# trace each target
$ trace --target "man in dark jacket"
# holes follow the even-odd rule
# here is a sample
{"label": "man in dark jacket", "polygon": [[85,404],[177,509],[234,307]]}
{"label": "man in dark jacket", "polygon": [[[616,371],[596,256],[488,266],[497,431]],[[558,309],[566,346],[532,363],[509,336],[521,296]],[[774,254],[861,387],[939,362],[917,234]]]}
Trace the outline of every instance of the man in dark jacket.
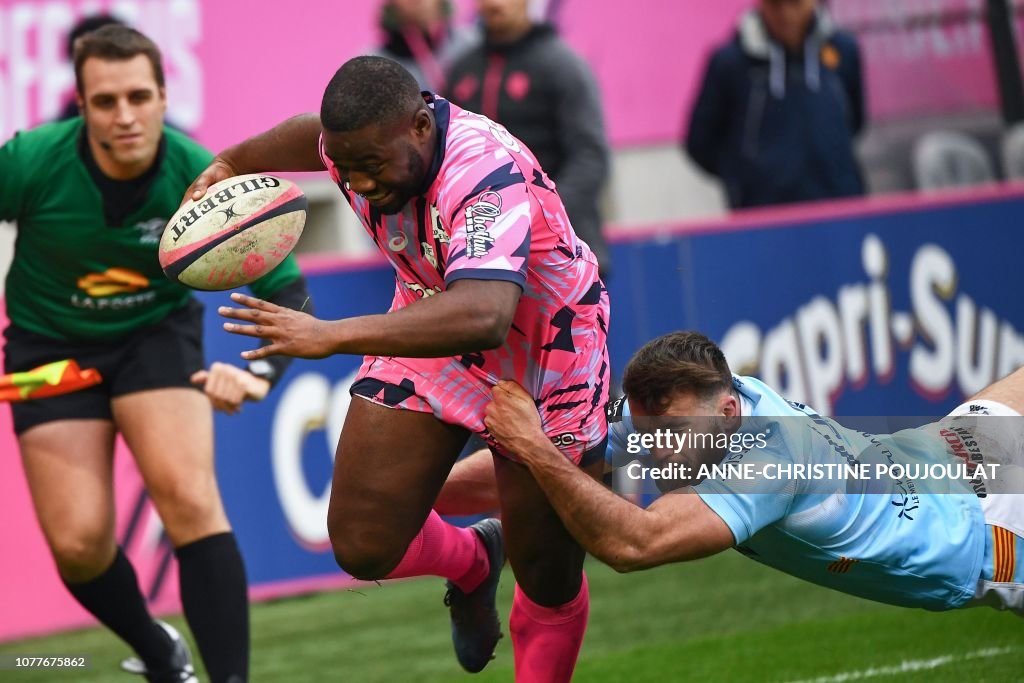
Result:
{"label": "man in dark jacket", "polygon": [[479,37],[474,29],[454,27],[452,20],[453,9],[450,0],[385,0],[381,6],[380,27],[383,32],[383,42],[369,53],[396,60],[414,76],[422,89],[444,94],[446,73],[453,60],[477,42]]}
{"label": "man in dark jacket", "polygon": [[600,262],[602,275],[607,275],[610,266],[607,246],[603,237],[599,207],[600,193],[609,173],[609,151],[604,129],[600,96],[594,77],[586,63],[560,39],[551,25],[533,22],[529,15],[527,0],[477,0],[477,7],[485,34],[483,44],[463,54],[453,65],[448,78],[450,89],[447,96],[459,106],[484,115],[502,124],[533,151],[541,165],[553,180],[577,235],[586,241]]}
{"label": "man in dark jacket", "polygon": [[758,8],[743,15],[734,38],[713,53],[692,114],[684,148],[698,165],[723,181],[730,206],[739,208],[862,195],[866,189],[853,150],[853,138],[864,126],[864,99],[859,49],[852,35],[836,29],[816,0],[758,0]]}

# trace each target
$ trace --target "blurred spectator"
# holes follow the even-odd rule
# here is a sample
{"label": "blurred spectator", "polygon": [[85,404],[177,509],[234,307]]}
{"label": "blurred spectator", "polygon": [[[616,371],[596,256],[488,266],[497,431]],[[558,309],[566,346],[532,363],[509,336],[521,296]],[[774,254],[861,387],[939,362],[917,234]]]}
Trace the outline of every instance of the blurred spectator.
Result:
{"label": "blurred spectator", "polygon": [[604,129],[602,107],[596,82],[588,66],[560,39],[550,24],[533,22],[529,15],[528,0],[477,0],[477,7],[485,33],[484,42],[456,60],[449,75],[450,99],[460,106],[482,114],[502,124],[531,150],[554,182],[577,235],[587,242],[598,259],[603,277],[609,273],[608,249],[602,233],[599,198],[609,170],[609,151]]}
{"label": "blurred spectator", "polygon": [[[124,25],[121,20],[109,14],[84,15],[71,29],[67,37],[66,46],[66,56],[69,63],[73,61],[74,49],[74,44],[77,39],[86,34],[107,25],[113,24]],[[80,115],[79,107],[74,92],[68,98],[56,120],[66,120]]]}
{"label": "blurred spectator", "polygon": [[384,43],[370,54],[390,58],[402,64],[416,79],[422,89],[437,92],[445,92],[445,74],[453,59],[474,44],[478,39],[475,31],[471,29],[457,29],[451,24],[452,6],[450,0],[388,0],[381,5],[380,25],[385,34]]}
{"label": "blurred spectator", "polygon": [[852,34],[836,29],[816,0],[758,0],[758,8],[742,15],[735,36],[712,54],[690,121],[685,147],[696,163],[723,181],[730,206],[738,208],[861,195],[866,191],[853,148],[853,137],[863,128],[865,117],[860,51]]}
{"label": "blurred spectator", "polygon": [[930,191],[959,187],[967,187],[996,182],[995,167],[981,142],[961,132],[949,130],[938,130],[926,133],[915,142],[911,154],[911,165],[916,186],[919,190]]}
{"label": "blurred spectator", "polygon": [[1000,152],[1003,174],[1007,180],[1024,180],[1024,123],[1019,122],[1004,131],[1000,144]]}

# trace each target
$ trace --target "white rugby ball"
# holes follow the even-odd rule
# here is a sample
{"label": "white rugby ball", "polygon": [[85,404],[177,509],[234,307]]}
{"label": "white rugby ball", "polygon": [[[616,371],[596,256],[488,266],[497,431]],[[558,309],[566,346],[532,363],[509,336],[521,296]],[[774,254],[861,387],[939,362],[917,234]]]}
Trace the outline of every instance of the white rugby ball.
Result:
{"label": "white rugby ball", "polygon": [[306,197],[294,183],[271,175],[250,174],[230,178],[212,185],[200,201],[190,200],[179,209],[164,228],[159,247],[159,263],[168,277],[189,287],[202,290],[227,290],[251,283],[266,274],[282,262],[295,246],[304,226],[308,205]]}

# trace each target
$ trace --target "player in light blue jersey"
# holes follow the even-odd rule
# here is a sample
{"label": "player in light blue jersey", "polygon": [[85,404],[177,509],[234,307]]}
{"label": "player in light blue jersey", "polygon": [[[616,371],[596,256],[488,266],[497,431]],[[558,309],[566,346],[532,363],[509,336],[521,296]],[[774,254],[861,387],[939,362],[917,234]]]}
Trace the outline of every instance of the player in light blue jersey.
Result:
{"label": "player in light blue jersey", "polygon": [[[633,505],[573,468],[565,467],[541,430],[541,420],[532,398],[514,382],[496,385],[486,424],[496,438],[529,467],[570,531],[591,554],[622,572],[708,556],[731,547],[760,562],[823,586],[886,603],[938,610],[985,604],[1024,615],[1024,568],[1018,559],[1024,546],[1024,480],[1021,412],[1024,408],[1024,370],[996,383],[935,424],[878,436],[843,427],[800,404],[790,403],[755,378],[733,376],[718,346],[701,334],[680,331],[657,339],[641,348],[627,366],[623,382],[627,398],[610,404],[610,461],[618,467],[638,458],[630,467],[638,474],[661,473],[658,487],[683,494],[662,496],[646,509]],[[718,467],[706,478],[696,476],[701,465]],[[682,442],[696,435],[708,437],[710,442]]]}

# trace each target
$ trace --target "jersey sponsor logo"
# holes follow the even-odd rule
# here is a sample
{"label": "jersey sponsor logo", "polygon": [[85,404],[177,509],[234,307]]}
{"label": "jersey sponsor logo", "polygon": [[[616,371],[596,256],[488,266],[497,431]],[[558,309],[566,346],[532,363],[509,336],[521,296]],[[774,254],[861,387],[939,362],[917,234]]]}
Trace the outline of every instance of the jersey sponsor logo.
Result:
{"label": "jersey sponsor logo", "polygon": [[[894,483],[896,490],[892,495],[891,505],[898,509],[898,518],[913,521],[914,517],[910,514],[920,507],[920,498],[914,481],[909,478],[899,478]],[[881,455],[890,468],[897,465],[895,457],[890,449],[884,446],[876,435],[861,431],[860,434],[869,441],[874,452]],[[826,421],[826,418],[810,418],[816,421]],[[847,464],[861,464],[855,460]]]}
{"label": "jersey sponsor logo", "polygon": [[623,417],[623,413],[626,402],[626,396],[623,395],[608,403],[606,409],[606,417],[609,422],[621,421]]}
{"label": "jersey sponsor logo", "polygon": [[78,278],[76,285],[84,292],[71,294],[70,304],[76,308],[91,310],[120,310],[134,308],[151,304],[156,300],[156,292],[146,291],[150,286],[150,280],[140,273],[126,268],[108,268],[104,273],[92,273]]}
{"label": "jersey sponsor logo", "polygon": [[138,243],[148,245],[155,245],[159,243],[163,231],[166,224],[166,218],[153,218],[146,221],[141,221],[135,224],[134,229],[140,232]]}
{"label": "jersey sponsor logo", "polygon": [[898,491],[899,500],[891,500],[891,505],[895,506],[898,510],[898,519],[905,519],[913,521],[914,517],[910,514],[919,508],[920,504],[920,499],[916,492],[916,488],[911,480],[905,481],[897,481],[896,484]]}
{"label": "jersey sponsor logo", "polygon": [[507,149],[515,153],[521,153],[522,149],[515,137],[511,135],[507,129],[493,122],[489,122],[489,131],[494,138]]}
{"label": "jersey sponsor logo", "polygon": [[467,254],[469,258],[482,258],[491,250],[495,241],[490,232],[494,222],[501,215],[502,201],[501,195],[492,191],[488,191],[481,194],[474,203],[465,208],[467,240]]}
{"label": "jersey sponsor logo", "polygon": [[157,296],[155,291],[145,291],[137,294],[125,296],[110,296],[98,298],[73,294],[70,301],[71,305],[76,308],[90,310],[119,310],[135,308],[152,304],[156,301]]}
{"label": "jersey sponsor logo", "polygon": [[421,299],[429,297],[439,293],[443,290],[439,286],[431,287],[426,287],[420,284],[409,282],[404,282],[405,286],[411,291],[417,294]]}
{"label": "jersey sponsor logo", "polygon": [[394,252],[399,252],[405,250],[408,244],[408,239],[406,235],[403,231],[399,231],[397,234],[392,236],[388,241],[388,248]]}
{"label": "jersey sponsor logo", "polygon": [[516,153],[522,153],[522,148],[517,139],[503,126],[482,115],[466,111],[469,115],[477,118],[487,126],[488,131],[494,139],[498,141],[501,145],[510,151]]}
{"label": "jersey sponsor logo", "polygon": [[979,464],[984,464],[984,457],[977,441],[968,429],[961,427],[940,429],[940,436],[944,439],[953,455],[961,459],[967,464],[969,473],[973,473]]}
{"label": "jersey sponsor logo", "polygon": [[130,269],[113,267],[102,273],[93,273],[80,277],[77,281],[78,288],[84,291],[89,297],[103,297],[126,293],[132,293],[149,287],[150,283],[147,277]]}
{"label": "jersey sponsor logo", "polygon": [[438,244],[450,244],[450,238],[442,223],[441,217],[436,205],[431,204],[429,209],[433,238]]}
{"label": "jersey sponsor logo", "polygon": [[433,246],[426,242],[421,242],[422,252],[425,259],[430,263],[432,267],[437,268],[437,259]]}
{"label": "jersey sponsor logo", "polygon": [[551,441],[556,448],[570,447],[576,443],[576,438],[574,434],[570,433],[563,433],[551,438]]}
{"label": "jersey sponsor logo", "polygon": [[[830,419],[815,415],[809,415],[810,420],[817,426],[809,425],[810,429],[818,434],[825,440],[835,453],[844,459],[849,466],[858,466],[860,462],[845,446],[842,441],[842,437]],[[865,434],[869,439],[872,435]],[[881,448],[880,443],[877,447]]]}
{"label": "jersey sponsor logo", "polygon": [[[967,428],[955,426],[941,429],[939,435],[946,443],[948,448],[952,455],[961,460],[966,464],[968,474],[973,475],[970,483],[976,495],[980,498],[987,498],[987,489],[984,481],[983,472],[977,472],[979,465],[985,465],[985,460],[979,442],[973,433]],[[971,406],[973,414],[977,414],[973,410],[976,406]]]}

